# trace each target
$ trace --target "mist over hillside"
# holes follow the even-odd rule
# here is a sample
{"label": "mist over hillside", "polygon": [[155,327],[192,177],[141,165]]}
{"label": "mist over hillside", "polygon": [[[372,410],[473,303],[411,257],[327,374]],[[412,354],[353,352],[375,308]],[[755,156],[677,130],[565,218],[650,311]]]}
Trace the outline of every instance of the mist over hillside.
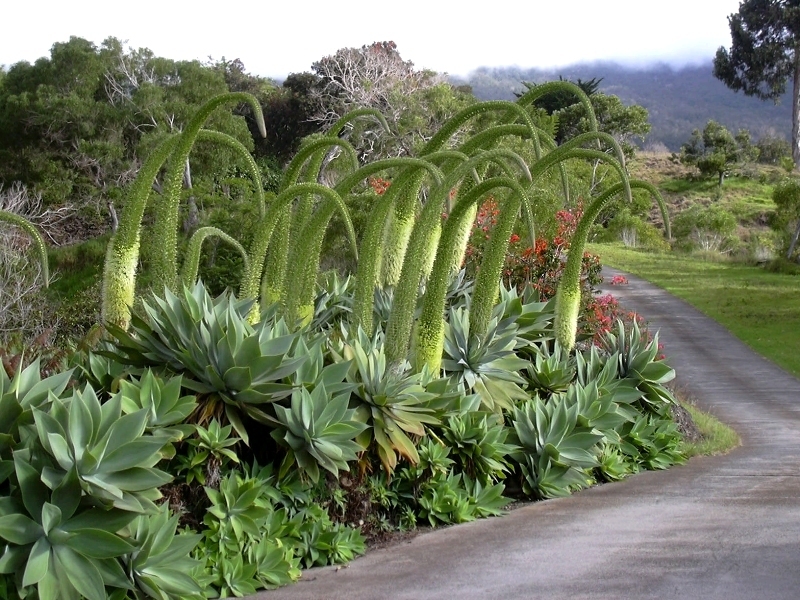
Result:
{"label": "mist over hillside", "polygon": [[515,91],[523,90],[522,81],[539,83],[557,79],[561,76],[569,80],[602,78],[599,89],[605,93],[617,95],[626,104],[636,103],[648,109],[652,129],[646,140],[645,145],[662,143],[675,152],[687,141],[693,129],[702,129],[709,119],[716,120],[734,131],[743,128],[749,129],[755,141],[766,134],[790,139],[791,123],[791,108],[790,93],[785,94],[778,105],[729,90],[723,83],[713,77],[711,61],[702,65],[677,68],[662,64],[646,68],[625,67],[615,63],[600,62],[553,69],[522,69],[517,67],[481,68],[473,72],[465,79],[454,79],[454,83],[470,85],[478,99],[513,99]]}

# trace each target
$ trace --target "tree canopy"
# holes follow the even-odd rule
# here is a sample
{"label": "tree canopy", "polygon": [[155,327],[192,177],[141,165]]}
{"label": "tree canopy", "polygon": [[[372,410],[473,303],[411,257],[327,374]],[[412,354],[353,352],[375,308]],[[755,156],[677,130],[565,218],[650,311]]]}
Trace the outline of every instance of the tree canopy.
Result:
{"label": "tree canopy", "polygon": [[800,3],[796,0],[745,0],[740,3],[739,11],[728,17],[732,41],[730,50],[720,46],[714,60],[714,75],[734,91],[741,91],[745,94],[775,101],[785,92],[788,79],[793,81],[792,157],[796,166],[800,165],[800,54],[797,50],[797,45],[800,40]]}
{"label": "tree canopy", "polygon": [[681,149],[681,162],[697,167],[701,174],[708,177],[717,177],[719,187],[723,184],[724,178],[734,166],[755,160],[758,155],[758,149],[751,144],[750,134],[746,129],[739,130],[735,136],[726,128],[712,119],[701,132],[695,128],[690,139]]}

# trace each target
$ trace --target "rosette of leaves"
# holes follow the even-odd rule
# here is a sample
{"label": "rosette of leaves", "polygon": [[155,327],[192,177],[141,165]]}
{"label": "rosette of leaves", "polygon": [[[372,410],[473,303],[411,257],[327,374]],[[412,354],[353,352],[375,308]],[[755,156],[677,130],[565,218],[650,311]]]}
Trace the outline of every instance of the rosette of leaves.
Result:
{"label": "rosette of leaves", "polygon": [[325,510],[317,504],[313,504],[297,515],[291,520],[290,526],[294,525],[293,530],[286,530],[291,533],[291,538],[283,540],[294,549],[296,555],[300,557],[303,565],[307,568],[343,562],[348,562],[365,551],[365,543],[363,535],[357,530],[341,524],[334,524]]}
{"label": "rosette of leaves", "polygon": [[502,496],[504,485],[500,483],[484,487],[480,482],[472,480],[462,473],[451,473],[446,476],[435,477],[422,486],[422,494],[419,500],[420,516],[427,519],[431,525],[468,522],[482,517],[499,516],[509,500]]}
{"label": "rosette of leaves", "polygon": [[541,393],[550,394],[566,391],[575,377],[576,373],[575,361],[568,351],[562,348],[560,343],[556,340],[552,352],[547,344],[541,344],[531,347],[534,354],[532,362],[526,367],[523,373],[531,388]]}
{"label": "rosette of leaves", "polygon": [[597,466],[598,443],[603,440],[603,435],[578,424],[578,403],[569,405],[557,396],[547,403],[535,396],[515,409],[513,423],[521,450],[513,457],[518,460],[523,476],[523,490],[528,494],[543,498],[566,496],[576,489],[588,486],[593,482],[589,470]]}
{"label": "rosette of leaves", "polygon": [[330,396],[322,383],[309,392],[305,387],[293,392],[290,407],[274,406],[277,423],[270,436],[287,449],[287,454],[282,464],[281,475],[285,473],[295,464],[316,483],[319,478],[319,466],[336,476],[340,470],[348,470],[348,462],[357,460],[357,453],[364,449],[353,440],[366,429],[367,425],[356,418],[356,409],[348,409],[349,393]]}
{"label": "rosette of leaves", "polygon": [[596,346],[592,345],[587,351],[575,353],[576,371],[575,385],[585,387],[595,385],[600,396],[610,395],[617,407],[617,412],[624,415],[629,422],[634,422],[640,415],[638,401],[643,397],[643,393],[636,386],[636,382],[631,379],[620,379],[618,372],[618,353],[609,355],[600,352]]}
{"label": "rosette of leaves", "polygon": [[120,380],[119,384],[122,395],[122,410],[126,415],[145,409],[147,413],[146,430],[156,435],[168,436],[170,443],[163,448],[162,453],[163,458],[171,458],[176,454],[172,442],[178,442],[194,431],[194,426],[183,423],[197,407],[196,397],[189,395],[181,396],[182,380],[181,375],[172,377],[165,383],[163,379],[155,375],[150,369],[146,369],[139,379],[133,377],[128,380]]}
{"label": "rosette of leaves", "polygon": [[515,350],[518,329],[514,323],[507,320],[499,321],[495,317],[491,321],[487,332],[484,336],[470,335],[470,316],[467,310],[459,308],[450,310],[445,332],[442,367],[446,374],[453,379],[463,384],[467,392],[474,392],[480,397],[482,405],[490,411],[512,410],[515,402],[529,398],[519,385],[525,382],[518,372],[527,366],[527,362],[517,357]]}
{"label": "rosette of leaves", "polygon": [[292,386],[282,381],[298,369],[307,358],[295,351],[299,333],[291,333],[283,321],[275,322],[264,320],[251,327],[246,318],[253,300],[239,302],[232,295],[223,294],[213,299],[199,281],[192,289],[184,288],[180,297],[165,289],[165,298],[153,297],[153,304],[144,303],[145,318],[133,315],[129,332],[113,326],[108,327],[116,339],[116,350],[105,352],[110,356],[137,366],[168,367],[172,372],[184,374],[183,386],[201,394],[201,405],[197,418],[200,423],[223,413],[246,444],[250,441],[242,418],[247,416],[268,424],[273,421],[262,405],[269,404],[291,394]]}
{"label": "rosette of leaves", "polygon": [[602,447],[598,460],[599,464],[595,471],[599,480],[608,482],[621,480],[629,475],[639,471],[639,465],[624,454],[617,444],[605,443]]}
{"label": "rosette of leaves", "polygon": [[325,337],[319,336],[310,339],[306,336],[300,337],[297,342],[296,354],[300,356],[306,356],[306,360],[287,379],[295,389],[302,387],[312,390],[319,385],[324,385],[329,394],[335,395],[351,391],[356,386],[345,381],[351,362],[343,360],[335,360],[329,364],[329,357],[326,352],[327,346],[332,344],[331,335]]}
{"label": "rosette of leaves", "polygon": [[127,589],[132,588],[117,558],[133,551],[136,546],[116,534],[135,517],[135,513],[113,508],[108,510],[85,504],[77,475],[74,470],[62,478],[51,488],[43,482],[42,470],[51,469],[45,456],[25,449],[14,452],[15,485],[11,495],[0,498],[0,574],[12,575],[20,598],[37,591],[39,599],[72,598],[84,597],[90,600],[106,600],[106,586]]}
{"label": "rosette of leaves", "polygon": [[39,359],[35,359],[28,367],[23,369],[21,362],[13,378],[10,378],[4,369],[0,368],[0,485],[14,472],[12,453],[17,447],[26,445],[29,438],[36,435],[32,429],[34,408],[47,408],[52,398],[58,398],[63,394],[70,380],[72,370],[60,373],[41,379]]}
{"label": "rosette of leaves", "polygon": [[679,449],[681,437],[676,424],[669,418],[653,414],[643,415],[633,423],[626,424],[620,431],[621,436],[620,451],[643,468],[650,470],[665,469],[672,465],[684,462],[685,458]]}
{"label": "rosette of leaves", "polygon": [[101,405],[93,389],[87,385],[83,391],[74,390],[71,398],[65,400],[54,398],[48,412],[34,408],[33,414],[39,441],[44,449],[54,460],[54,467],[43,467],[41,478],[53,490],[65,476],[76,476],[79,486],[86,494],[108,506],[137,513],[156,511],[153,502],[161,497],[158,487],[171,481],[172,476],[154,467],[161,458],[161,451],[170,438],[163,434],[157,435],[146,433],[148,410],[144,409],[123,415],[122,406],[123,393],[118,393]]}
{"label": "rosette of leaves", "polygon": [[560,400],[568,406],[577,406],[577,425],[594,431],[601,434],[609,441],[613,443],[619,443],[618,429],[630,420],[628,412],[621,409],[615,400],[615,395],[608,393],[601,394],[595,382],[586,385],[574,384],[567,391]]}
{"label": "rosette of leaves", "polygon": [[349,275],[342,280],[336,271],[331,271],[323,274],[314,303],[314,312],[311,323],[311,330],[321,330],[328,329],[338,322],[349,318],[352,310],[354,287],[353,280]]}
{"label": "rosette of leaves", "polygon": [[409,364],[401,365],[397,370],[388,368],[381,336],[376,337],[374,342],[369,340],[364,332],[359,328],[357,338],[344,345],[344,358],[353,361],[346,380],[356,385],[352,401],[357,405],[355,418],[367,424],[367,428],[358,436],[357,441],[366,449],[374,441],[379,458],[386,472],[392,474],[397,464],[399,455],[405,458],[414,465],[420,460],[414,441],[408,435],[425,436],[425,425],[439,425],[439,421],[428,404],[435,396],[424,388],[426,373],[411,374]]}
{"label": "rosette of leaves", "polygon": [[539,301],[539,293],[531,286],[526,286],[521,295],[515,287],[508,288],[500,285],[500,301],[495,305],[493,315],[500,322],[513,322],[517,328],[517,343],[519,347],[535,342],[542,342],[553,338],[553,323],[555,308],[555,303],[554,299],[544,302]]}
{"label": "rosette of leaves", "polygon": [[270,483],[271,476],[251,475],[234,472],[222,478],[218,491],[207,487],[205,491],[211,503],[203,522],[207,527],[203,534],[203,540],[194,555],[204,562],[204,579],[224,597],[252,594],[259,588],[271,588],[286,584],[299,578],[299,560],[295,558],[289,523],[286,509],[276,510],[272,500],[280,495]]}
{"label": "rosette of leaves", "polygon": [[[129,378],[131,373],[138,370],[113,358],[100,354],[96,351],[78,351],[69,360],[76,368],[75,377],[82,385],[87,384],[91,385],[98,393],[103,392],[110,394],[118,392],[120,381]],[[111,349],[112,347],[109,342],[101,341],[98,348]]]}
{"label": "rosette of leaves", "polygon": [[206,597],[197,581],[200,567],[202,563],[189,556],[202,537],[200,534],[176,533],[179,519],[178,515],[171,516],[167,504],[162,504],[156,514],[139,516],[129,527],[129,538],[136,546],[133,551],[120,557],[125,572],[134,586],[148,597],[160,600],[178,600],[187,599],[200,600]]}
{"label": "rosette of leaves", "polygon": [[450,449],[453,459],[459,464],[460,470],[476,481],[484,485],[504,478],[511,469],[506,456],[518,448],[512,444],[506,443],[509,432],[500,416],[496,413],[470,412],[449,418],[444,425],[441,435],[442,439]]}
{"label": "rosette of leaves", "polygon": [[610,354],[617,355],[618,377],[632,380],[643,395],[642,402],[645,409],[663,416],[671,405],[677,402],[672,394],[664,385],[675,378],[675,371],[662,360],[657,358],[659,352],[658,333],[649,340],[647,335],[643,334],[636,321],[627,329],[621,320],[617,322],[616,333],[608,332],[602,340],[603,348]]}
{"label": "rosette of leaves", "polygon": [[208,483],[212,488],[218,484],[221,470],[230,462],[239,464],[239,457],[232,448],[241,440],[236,436],[231,437],[232,425],[221,426],[216,419],[212,419],[207,428],[196,425],[191,427],[195,435],[187,440],[188,450],[177,457],[178,464],[177,468],[178,474],[183,476],[187,484],[191,484],[195,480],[204,485]]}

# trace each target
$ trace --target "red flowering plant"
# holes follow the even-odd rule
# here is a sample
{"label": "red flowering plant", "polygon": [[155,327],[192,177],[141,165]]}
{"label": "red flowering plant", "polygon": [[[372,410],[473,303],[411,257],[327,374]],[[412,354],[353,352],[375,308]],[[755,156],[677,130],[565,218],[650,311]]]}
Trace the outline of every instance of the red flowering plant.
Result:
{"label": "red flowering plant", "polygon": [[[580,202],[576,208],[560,210],[555,216],[557,226],[555,234],[551,240],[537,238],[532,248],[526,239],[515,233],[511,236],[503,273],[504,284],[509,287],[515,286],[520,290],[530,284],[537,290],[542,300],[553,298],[565,266],[566,254],[569,250],[572,238],[584,210]],[[581,281],[585,292],[581,332],[597,340],[614,325],[617,319],[626,317],[612,297],[595,297],[595,290],[602,281],[600,260],[597,255],[585,252],[582,259]],[[479,267],[481,255],[499,213],[497,202],[492,197],[481,206],[475,221],[465,259],[465,266],[469,275],[473,276]]]}
{"label": "red flowering plant", "polygon": [[[516,233],[511,236],[503,273],[504,282],[508,287],[515,286],[520,290],[528,285],[532,285],[544,300],[554,297],[564,266],[565,256],[576,227],[582,215],[582,205],[576,208],[558,211],[556,215],[557,231],[552,240],[541,238],[537,239],[533,247]],[[469,274],[474,275],[479,265],[482,252],[499,213],[497,202],[492,197],[481,206],[475,221],[465,259],[465,266]],[[583,253],[582,280],[588,291],[592,290],[601,282],[599,257],[589,253]]]}

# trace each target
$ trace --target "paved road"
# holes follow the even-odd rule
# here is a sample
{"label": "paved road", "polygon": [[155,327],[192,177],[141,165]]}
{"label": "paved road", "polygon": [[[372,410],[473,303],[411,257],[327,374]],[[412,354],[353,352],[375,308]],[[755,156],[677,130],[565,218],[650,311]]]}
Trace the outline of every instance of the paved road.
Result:
{"label": "paved road", "polygon": [[642,313],[657,328],[682,386],[698,398],[699,403],[739,431],[744,445],[723,457],[699,458],[665,472],[642,473],[617,484],[598,486],[567,498],[536,503],[501,518],[489,519],[423,534],[402,545],[372,552],[343,569],[323,568],[308,571],[296,585],[258,595],[261,600],[306,599],[658,599],[785,600],[800,597],[800,381],[752,352],[724,329],[684,303],[638,278],[629,277],[630,284],[609,289],[628,307]]}

